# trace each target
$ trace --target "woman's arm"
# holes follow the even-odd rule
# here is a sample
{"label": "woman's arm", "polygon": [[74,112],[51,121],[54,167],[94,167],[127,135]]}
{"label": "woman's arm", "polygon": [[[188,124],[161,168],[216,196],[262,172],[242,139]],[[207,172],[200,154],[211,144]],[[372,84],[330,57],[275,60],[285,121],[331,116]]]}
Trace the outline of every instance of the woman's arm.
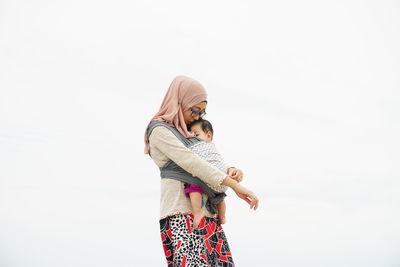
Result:
{"label": "woman's arm", "polygon": [[254,194],[254,193],[238,183],[238,182],[231,178],[221,171],[204,160],[184,146],[181,141],[177,139],[175,135],[167,128],[162,126],[159,126],[154,128],[149,138],[150,144],[162,152],[165,156],[173,161],[185,170],[193,175],[198,177],[205,182],[212,186],[218,187],[222,184],[231,188],[234,190],[238,197],[244,200],[249,204],[251,209],[257,209],[259,200]]}

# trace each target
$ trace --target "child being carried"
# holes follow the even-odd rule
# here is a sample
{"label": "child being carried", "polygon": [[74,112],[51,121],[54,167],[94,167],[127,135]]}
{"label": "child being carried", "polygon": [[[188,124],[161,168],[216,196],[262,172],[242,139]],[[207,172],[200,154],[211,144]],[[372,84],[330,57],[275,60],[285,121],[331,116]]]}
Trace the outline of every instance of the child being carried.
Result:
{"label": "child being carried", "polygon": [[[188,148],[199,156],[199,157],[213,165],[225,173],[229,174],[229,167],[225,163],[221,156],[218,152],[214,143],[212,143],[213,135],[213,128],[210,122],[203,119],[199,119],[191,124],[188,129],[194,133],[199,138],[204,140]],[[203,190],[200,186],[192,184],[185,184],[185,195],[189,197],[190,199],[194,217],[193,225],[196,230],[204,214],[201,208],[202,204],[202,194]],[[222,225],[226,222],[225,216],[226,210],[226,202],[223,200],[217,204],[218,213],[218,217]],[[222,185],[216,188],[209,185],[213,190],[220,192],[225,192],[228,188]],[[235,171],[233,167],[230,174],[235,174]],[[235,179],[239,182],[242,180]]]}

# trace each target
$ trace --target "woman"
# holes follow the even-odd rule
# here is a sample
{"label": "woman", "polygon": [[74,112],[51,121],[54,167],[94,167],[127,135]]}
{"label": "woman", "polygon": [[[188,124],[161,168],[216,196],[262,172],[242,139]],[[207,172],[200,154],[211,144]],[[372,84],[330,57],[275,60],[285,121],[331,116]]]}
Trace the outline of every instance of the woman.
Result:
{"label": "woman", "polygon": [[[145,153],[150,155],[153,160],[160,169],[168,163],[172,162],[193,176],[197,177],[205,183],[215,187],[222,185],[232,188],[237,195],[244,200],[255,210],[258,206],[258,199],[251,191],[238,184],[233,178],[241,178],[244,174],[239,170],[230,167],[229,174],[234,173],[236,177],[232,178],[208,163],[192,152],[179,140],[178,135],[191,140],[194,135],[187,130],[187,125],[204,116],[207,103],[207,94],[202,85],[193,79],[183,76],[178,76],[172,82],[162,103],[159,111],[152,119],[149,124],[154,126],[155,121],[165,123],[154,127],[148,127],[145,134]],[[198,229],[193,229],[193,218],[190,200],[184,195],[184,183],[176,179],[175,174],[170,172],[168,177],[162,175],[161,184],[160,223],[161,237],[168,266],[234,266],[232,256],[225,235],[217,218],[204,207],[204,217]],[[207,196],[203,196],[206,201]]]}

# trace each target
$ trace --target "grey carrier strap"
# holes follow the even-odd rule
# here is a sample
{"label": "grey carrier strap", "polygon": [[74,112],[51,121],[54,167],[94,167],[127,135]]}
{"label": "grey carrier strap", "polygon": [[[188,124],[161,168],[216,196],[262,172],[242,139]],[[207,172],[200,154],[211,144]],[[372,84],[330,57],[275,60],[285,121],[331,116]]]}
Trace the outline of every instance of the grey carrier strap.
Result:
{"label": "grey carrier strap", "polygon": [[[217,209],[216,205],[223,200],[226,194],[222,192],[218,192],[212,189],[205,183],[202,180],[186,171],[174,162],[175,161],[170,160],[162,167],[160,167],[160,174],[161,178],[168,178],[177,180],[186,183],[199,185],[203,190],[203,192],[209,197],[205,205],[207,209],[211,214],[217,214]],[[159,121],[155,121],[149,124],[147,131],[147,136],[149,136],[154,128],[158,126],[162,126],[167,128],[187,147],[196,144],[202,140],[196,137],[188,138],[184,137],[176,128],[170,125],[165,122]]]}

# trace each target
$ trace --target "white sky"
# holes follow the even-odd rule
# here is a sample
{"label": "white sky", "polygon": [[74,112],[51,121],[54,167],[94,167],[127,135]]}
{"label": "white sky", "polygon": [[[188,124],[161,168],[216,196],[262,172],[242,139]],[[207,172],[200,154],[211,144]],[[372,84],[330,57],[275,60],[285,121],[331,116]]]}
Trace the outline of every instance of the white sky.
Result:
{"label": "white sky", "polygon": [[226,232],[237,266],[302,267],[400,267],[400,140],[400,3],[395,1],[133,1],[51,0],[25,1],[0,0],[0,267],[57,267],[165,266],[158,226],[159,198],[159,175],[156,167],[149,157],[143,155],[143,132],[148,121],[157,110],[170,83],[176,75],[184,74],[199,80],[209,93],[208,119],[215,125],[215,142],[226,161],[244,170],[246,175],[244,184],[255,191],[261,199],[260,209],[253,213],[229,191]]}

